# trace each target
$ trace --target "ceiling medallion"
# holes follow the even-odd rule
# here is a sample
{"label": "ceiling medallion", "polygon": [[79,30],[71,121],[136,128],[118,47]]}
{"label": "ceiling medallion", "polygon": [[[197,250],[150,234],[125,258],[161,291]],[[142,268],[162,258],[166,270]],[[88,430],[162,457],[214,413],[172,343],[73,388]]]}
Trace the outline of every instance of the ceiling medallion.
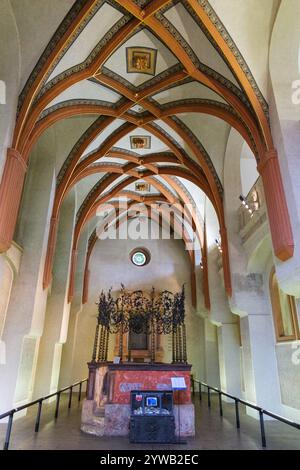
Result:
{"label": "ceiling medallion", "polygon": [[156,71],[157,53],[157,49],[138,47],[126,47],[126,53],[127,73],[140,73],[152,75],[154,76]]}
{"label": "ceiling medallion", "polygon": [[130,139],[131,150],[146,149],[151,149],[151,137],[149,136],[131,136]]}

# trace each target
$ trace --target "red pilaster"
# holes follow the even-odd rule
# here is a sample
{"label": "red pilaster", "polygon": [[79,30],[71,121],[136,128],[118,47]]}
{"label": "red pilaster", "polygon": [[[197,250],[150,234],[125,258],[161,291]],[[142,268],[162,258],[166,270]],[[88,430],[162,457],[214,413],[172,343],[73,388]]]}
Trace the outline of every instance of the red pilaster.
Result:
{"label": "red pilaster", "polygon": [[43,283],[43,288],[46,289],[49,285],[51,281],[52,275],[52,263],[54,258],[54,254],[56,245],[57,234],[58,228],[58,217],[51,217],[50,224],[48,243],[48,247],[46,256],[44,272]]}
{"label": "red pilaster", "polygon": [[74,294],[75,274],[77,261],[78,251],[75,249],[73,249],[72,252],[71,262],[70,273],[69,289],[68,296],[68,301],[69,303],[73,300]]}
{"label": "red pilaster", "polygon": [[87,303],[88,301],[89,286],[90,272],[86,266],[85,272],[84,275],[83,292],[82,299],[82,303],[83,305]]}
{"label": "red pilaster", "polygon": [[0,252],[5,252],[10,248],[13,238],[21,199],[25,176],[27,169],[27,165],[17,150],[10,148],[7,152],[7,157],[0,187]]}
{"label": "red pilaster", "polygon": [[208,259],[207,240],[207,236],[206,223],[204,223],[204,238],[202,251],[202,255],[203,277],[203,288],[204,304],[206,309],[209,310],[211,309],[210,295],[209,286],[209,280],[208,263]]}
{"label": "red pilaster", "polygon": [[193,267],[191,270],[191,297],[192,305],[195,309],[197,306],[197,301],[196,284],[196,275],[195,270]]}
{"label": "red pilaster", "polygon": [[223,270],[224,280],[225,290],[228,296],[231,297],[232,295],[231,275],[230,266],[228,247],[227,228],[224,226],[220,228],[220,232],[222,245],[222,250]]}
{"label": "red pilaster", "polygon": [[275,255],[282,261],[285,261],[293,256],[294,250],[294,244],[292,231],[289,214],[282,181],[277,151],[274,149],[266,152],[265,157],[258,166],[258,170],[262,177],[266,201],[273,246]]}

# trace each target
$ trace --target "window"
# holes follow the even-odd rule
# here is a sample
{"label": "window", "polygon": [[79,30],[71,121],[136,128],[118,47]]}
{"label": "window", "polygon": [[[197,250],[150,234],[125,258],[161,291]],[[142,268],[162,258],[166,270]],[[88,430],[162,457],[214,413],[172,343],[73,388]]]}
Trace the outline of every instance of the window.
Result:
{"label": "window", "polygon": [[150,252],[144,248],[137,248],[130,254],[130,258],[132,262],[135,266],[141,267],[146,265],[150,262],[151,256],[150,257]]}
{"label": "window", "polygon": [[297,309],[295,299],[294,297],[286,294],[280,289],[274,268],[273,268],[270,275],[270,291],[276,336],[278,341],[288,341],[300,339]]}

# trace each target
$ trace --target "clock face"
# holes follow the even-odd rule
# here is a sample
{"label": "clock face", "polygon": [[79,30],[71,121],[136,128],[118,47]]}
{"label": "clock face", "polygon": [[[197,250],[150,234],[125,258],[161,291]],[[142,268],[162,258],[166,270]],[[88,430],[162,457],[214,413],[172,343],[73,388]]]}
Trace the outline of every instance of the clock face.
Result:
{"label": "clock face", "polygon": [[147,259],[146,255],[142,252],[136,251],[132,256],[132,262],[137,266],[143,266],[147,263]]}

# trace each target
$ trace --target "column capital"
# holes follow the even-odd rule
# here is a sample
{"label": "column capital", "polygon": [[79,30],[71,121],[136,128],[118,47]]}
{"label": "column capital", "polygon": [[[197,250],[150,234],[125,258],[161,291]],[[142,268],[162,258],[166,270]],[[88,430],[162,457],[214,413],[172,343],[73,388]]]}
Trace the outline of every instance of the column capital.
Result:
{"label": "column capital", "polygon": [[273,160],[278,160],[278,153],[276,149],[271,149],[267,151],[266,151],[264,155],[264,157],[259,163],[257,166],[257,170],[261,176],[263,172],[267,165]]}
{"label": "column capital", "polygon": [[28,166],[24,159],[22,157],[19,151],[13,148],[8,148],[7,151],[7,158],[10,159],[15,159],[20,165],[24,172],[25,173],[27,172]]}

